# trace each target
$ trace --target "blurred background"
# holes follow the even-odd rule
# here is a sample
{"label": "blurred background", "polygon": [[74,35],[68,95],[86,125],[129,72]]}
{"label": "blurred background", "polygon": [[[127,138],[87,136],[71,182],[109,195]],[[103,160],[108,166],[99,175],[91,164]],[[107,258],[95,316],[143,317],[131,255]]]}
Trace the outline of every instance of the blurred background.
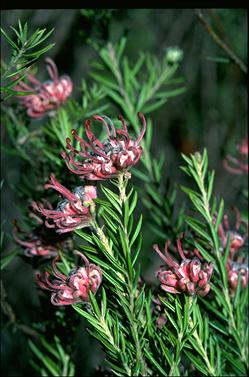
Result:
{"label": "blurred background", "polygon": [[[177,46],[185,53],[177,75],[183,78],[186,92],[169,100],[164,106],[152,113],[153,129],[153,139],[152,150],[155,157],[159,157],[162,151],[166,152],[165,176],[178,184],[185,183],[185,178],[179,167],[182,163],[180,153],[189,153],[208,148],[210,168],[216,170],[215,192],[218,197],[224,197],[227,209],[234,205],[243,210],[245,203],[241,194],[241,187],[247,185],[246,176],[233,176],[224,170],[222,160],[227,153],[236,154],[236,145],[247,133],[247,77],[238,66],[230,62],[224,52],[212,39],[191,9],[99,9],[91,10],[67,9],[6,10],[1,12],[1,27],[11,35],[11,26],[17,26],[18,19],[28,23],[30,33],[39,27],[55,28],[49,40],[57,44],[50,50],[48,55],[55,60],[60,73],[68,74],[72,78],[75,88],[73,96],[76,100],[80,98],[80,82],[82,78],[88,78],[91,60],[98,59],[97,53],[88,42],[89,38],[104,46],[108,41],[116,42],[124,35],[128,38],[125,54],[131,61],[135,60],[140,51],[150,52],[160,58],[164,56],[166,48],[170,46]],[[8,301],[15,310],[15,314],[20,322],[27,323],[37,320],[32,308],[38,304],[37,291],[33,283],[33,274],[31,266],[21,259],[17,258],[1,273]],[[227,46],[245,63],[247,62],[247,11],[243,9],[203,9],[202,11],[208,21]],[[7,324],[2,329],[2,374],[10,376],[31,375],[33,370],[29,363],[30,353],[25,334],[19,330],[13,332],[13,328]],[[25,167],[19,160],[8,155],[2,155],[2,177],[4,181],[2,196],[2,220],[7,221],[5,226],[7,234],[11,229],[11,220],[18,217],[17,198],[10,185],[19,186]],[[86,331],[81,323],[75,337],[73,356],[76,362],[77,375],[87,375],[94,370],[94,365],[103,363],[103,353]],[[6,42],[2,37],[2,59],[9,62],[10,50]],[[7,146],[9,142],[6,131],[2,127],[2,143]],[[13,249],[13,243],[7,238],[4,245],[7,252]],[[42,58],[37,65],[46,76]],[[145,275],[152,272],[144,261]],[[69,322],[67,328],[76,325]],[[183,196],[179,191],[179,202]],[[43,305],[51,305],[47,300]]]}

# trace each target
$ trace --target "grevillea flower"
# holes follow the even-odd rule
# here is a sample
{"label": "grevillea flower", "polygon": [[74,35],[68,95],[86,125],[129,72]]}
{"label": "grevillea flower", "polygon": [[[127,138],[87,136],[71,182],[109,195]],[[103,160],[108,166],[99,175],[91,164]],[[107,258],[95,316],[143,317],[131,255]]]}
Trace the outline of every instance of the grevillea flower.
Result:
{"label": "grevillea flower", "polygon": [[180,256],[182,259],[181,265],[177,262],[170,256],[168,251],[169,241],[166,242],[165,249],[165,256],[159,249],[158,245],[154,245],[153,248],[166,263],[169,268],[161,267],[159,271],[156,272],[156,275],[159,279],[161,283],[161,288],[167,292],[174,293],[187,293],[190,295],[196,295],[203,296],[207,295],[210,290],[209,280],[210,280],[213,270],[213,264],[205,262],[204,264],[196,257],[192,259],[187,259],[184,254],[181,243],[179,238],[177,241],[177,248]]}
{"label": "grevillea flower", "polygon": [[[59,245],[59,243],[51,244],[47,242],[40,236],[34,232],[26,232],[21,229],[15,220],[14,221],[13,236],[16,242],[21,245],[24,249],[24,254],[29,257],[41,256],[44,257],[53,257],[57,255],[57,249]],[[17,232],[22,233],[22,239],[18,236]]]}
{"label": "grevillea flower", "polygon": [[156,324],[158,328],[162,329],[165,324],[166,324],[167,320],[167,318],[164,312],[164,310],[161,302],[159,298],[160,297],[154,296],[152,299],[152,313],[157,317]]}
{"label": "grevillea flower", "polygon": [[234,229],[230,228],[228,216],[225,214],[223,218],[223,223],[220,224],[218,229],[218,233],[222,243],[224,249],[227,243],[228,235],[230,235],[230,256],[232,256],[233,257],[236,252],[243,246],[248,235],[248,230],[246,231],[244,235],[242,235],[239,231],[240,228],[242,224],[246,225],[247,226],[246,222],[242,220],[239,212],[237,208],[235,206],[234,209],[236,216],[236,223]]}
{"label": "grevillea flower", "polygon": [[36,211],[46,217],[45,225],[50,228],[55,228],[58,233],[65,233],[91,225],[92,217],[90,209],[90,204],[93,204],[93,199],[97,197],[97,191],[95,186],[91,185],[81,186],[77,187],[71,192],[57,181],[54,175],[51,173],[51,181],[43,187],[48,188],[52,188],[59,192],[65,198],[59,202],[56,209],[54,210],[50,203],[49,208],[45,208],[41,203],[32,202],[32,208]]}
{"label": "grevillea flower", "polygon": [[143,127],[139,136],[136,140],[132,140],[129,135],[126,124],[122,116],[118,116],[124,129],[116,129],[109,118],[97,115],[93,116],[93,119],[100,121],[106,130],[108,138],[101,142],[91,131],[91,123],[88,118],[85,123],[86,134],[89,142],[78,136],[76,130],[72,130],[72,134],[76,140],[80,142],[80,152],[73,147],[69,138],[66,139],[67,147],[70,151],[68,156],[65,151],[61,153],[70,171],[80,176],[80,178],[91,180],[103,180],[117,177],[120,173],[125,172],[139,161],[142,151],[142,147],[138,145],[142,139],[146,129],[146,121],[142,113],[138,113],[138,115],[142,121]]}
{"label": "grevillea flower", "polygon": [[230,155],[227,155],[225,160],[223,162],[225,169],[231,173],[236,174],[248,174],[248,138],[244,138],[241,143],[237,145],[238,156],[237,158]]}
{"label": "grevillea flower", "polygon": [[14,88],[18,91],[25,91],[34,92],[34,94],[29,94],[18,97],[23,107],[27,108],[27,114],[32,118],[41,118],[48,114],[49,115],[53,114],[53,112],[65,102],[70,95],[72,91],[73,87],[71,80],[68,76],[64,75],[59,77],[57,68],[54,62],[50,58],[46,58],[45,63],[47,66],[47,70],[51,79],[52,80],[42,83],[30,73],[27,77],[29,81],[28,85],[24,81],[20,81]]}
{"label": "grevillea flower", "polygon": [[241,276],[241,286],[242,288],[246,288],[248,284],[249,276],[248,262],[247,264],[246,262],[246,258],[242,257],[238,258],[235,258],[238,260],[235,261],[230,258],[229,257],[226,266],[227,271],[228,275],[228,281],[230,290],[233,295],[236,291],[238,285],[239,275]]}
{"label": "grevillea flower", "polygon": [[89,263],[88,259],[80,252],[74,252],[83,259],[85,266],[83,267],[77,267],[71,270],[68,275],[62,274],[57,268],[56,264],[60,257],[58,256],[52,261],[52,270],[55,278],[52,282],[48,279],[50,275],[47,271],[43,276],[39,274],[36,275],[36,282],[42,289],[46,289],[52,291],[51,302],[54,305],[70,305],[86,301],[88,301],[90,291],[95,294],[102,280],[102,273],[100,267]]}

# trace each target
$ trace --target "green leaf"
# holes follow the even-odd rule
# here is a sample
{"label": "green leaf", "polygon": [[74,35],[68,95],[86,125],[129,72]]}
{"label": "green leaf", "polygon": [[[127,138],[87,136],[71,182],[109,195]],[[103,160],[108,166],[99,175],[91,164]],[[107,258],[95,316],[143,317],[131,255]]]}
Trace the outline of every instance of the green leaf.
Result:
{"label": "green leaf", "polygon": [[2,28],[0,28],[1,32],[7,40],[10,45],[16,50],[19,50],[19,48],[16,44],[8,35]]}
{"label": "green leaf", "polygon": [[133,212],[136,207],[138,198],[138,195],[136,191],[134,191],[129,210],[129,216],[131,216]]}
{"label": "green leaf", "polygon": [[149,176],[147,175],[143,172],[135,168],[134,169],[133,167],[132,172],[136,177],[145,182],[151,183],[149,182],[151,182]]}
{"label": "green leaf", "polygon": [[131,248],[137,238],[138,235],[141,229],[143,217],[142,214],[141,214],[136,228],[131,239],[130,244],[130,246]]}
{"label": "green leaf", "polygon": [[30,339],[28,342],[30,347],[33,352],[43,363],[47,368],[52,375],[52,376],[56,376],[60,375],[60,370],[56,364],[48,357],[43,354],[35,345]]}
{"label": "green leaf", "polygon": [[167,102],[167,98],[159,100],[158,100],[155,102],[148,105],[146,105],[143,107],[142,108],[142,112],[146,114],[151,112],[157,109],[162,106]]}
{"label": "green leaf", "polygon": [[184,351],[184,352],[187,356],[193,363],[198,370],[205,375],[209,375],[209,374],[205,367],[199,359],[190,352],[185,350]]}
{"label": "green leaf", "polygon": [[18,250],[15,250],[13,251],[7,255],[3,257],[2,257],[0,262],[1,266],[0,269],[2,270],[7,267],[18,253]]}
{"label": "green leaf", "polygon": [[208,185],[207,198],[208,202],[209,202],[211,197],[213,188],[214,178],[215,173],[214,170],[213,170],[209,176],[208,182],[209,181]]}
{"label": "green leaf", "polygon": [[167,373],[160,365],[155,359],[151,353],[145,348],[144,350],[145,354],[150,361],[157,369],[161,374],[162,372],[162,375],[167,376]]}

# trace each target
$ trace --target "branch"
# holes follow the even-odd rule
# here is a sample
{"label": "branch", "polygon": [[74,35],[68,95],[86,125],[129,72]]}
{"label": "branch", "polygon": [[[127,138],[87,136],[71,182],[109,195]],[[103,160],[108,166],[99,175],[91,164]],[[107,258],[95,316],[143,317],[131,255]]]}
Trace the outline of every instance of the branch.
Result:
{"label": "branch", "polygon": [[237,55],[225,44],[212,28],[210,24],[208,22],[204,17],[202,11],[199,9],[195,9],[194,12],[196,16],[200,22],[204,27],[210,35],[214,42],[220,46],[234,63],[239,66],[240,69],[246,74],[247,74],[247,67]]}
{"label": "branch", "polygon": [[1,282],[1,305],[3,312],[8,318],[11,324],[12,324],[26,334],[33,337],[38,338],[40,337],[40,333],[39,335],[35,330],[28,326],[22,323],[18,323],[16,315],[12,307],[6,300],[7,296],[5,288],[2,281]]}

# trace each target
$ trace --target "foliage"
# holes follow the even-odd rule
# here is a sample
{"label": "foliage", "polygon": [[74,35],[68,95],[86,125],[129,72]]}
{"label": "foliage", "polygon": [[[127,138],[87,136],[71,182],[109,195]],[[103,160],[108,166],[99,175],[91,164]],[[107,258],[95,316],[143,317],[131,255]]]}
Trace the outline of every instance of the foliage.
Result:
{"label": "foliage", "polygon": [[2,100],[6,100],[14,95],[22,95],[26,92],[19,92],[13,89],[20,81],[24,79],[27,73],[27,68],[36,62],[40,57],[51,49],[54,45],[54,43],[50,43],[45,47],[41,48],[41,44],[53,33],[53,29],[47,32],[46,28],[42,29],[38,29],[30,36],[28,36],[28,26],[26,22],[23,26],[19,19],[18,28],[11,27],[15,34],[16,40],[12,38],[1,27],[1,33],[6,39],[12,49],[12,55],[10,61],[7,63],[2,62],[2,69],[1,80],[3,83],[1,86],[1,93],[3,96]]}
{"label": "foliage", "polygon": [[[18,185],[9,183],[19,200],[19,205],[25,230],[33,236],[42,227],[48,240],[49,231],[39,218],[31,215],[30,206],[32,200],[42,201],[47,200],[54,204],[59,197],[44,190],[44,184],[52,172],[69,189],[90,184],[69,173],[59,153],[68,146],[66,139],[71,137],[72,129],[76,130],[79,138],[84,138],[86,133],[82,122],[94,115],[108,111],[108,119],[121,113],[127,122],[129,135],[135,140],[141,132],[136,113],[144,113],[148,124],[146,134],[141,142],[143,152],[140,164],[128,171],[121,169],[118,176],[108,181],[97,182],[99,197],[84,204],[90,215],[89,226],[67,233],[57,248],[59,258],[57,277],[61,274],[72,276],[79,272],[74,250],[81,251],[90,262],[100,267],[103,275],[101,286],[95,295],[89,290],[88,301],[62,307],[53,307],[48,301],[48,291],[39,293],[39,305],[32,309],[39,316],[26,325],[14,311],[3,288],[3,313],[8,324],[25,333],[32,357],[29,362],[36,373],[43,376],[51,375],[74,376],[84,373],[83,369],[78,371],[73,354],[75,350],[74,339],[81,319],[89,334],[101,345],[105,357],[104,372],[119,376],[143,376],[246,375],[248,371],[248,325],[247,321],[248,301],[248,287],[242,286],[242,275],[238,273],[238,282],[234,293],[230,288],[227,265],[231,242],[231,234],[227,236],[226,245],[222,244],[219,232],[224,216],[226,206],[223,199],[215,196],[215,171],[209,171],[207,149],[190,155],[181,154],[185,165],[180,168],[188,178],[189,185],[181,185],[181,189],[185,194],[187,204],[179,204],[178,184],[164,174],[167,152],[154,156],[152,149],[154,129],[153,113],[175,97],[187,91],[186,85],[181,77],[175,77],[184,55],[178,47],[168,48],[161,59],[143,51],[133,62],[125,53],[127,40],[124,36],[115,44],[108,42],[105,46],[95,45],[99,57],[92,64],[89,76],[81,82],[81,100],[71,99],[51,116],[34,122],[14,105],[2,104],[4,122],[10,146],[3,145],[6,156],[18,159],[26,171]],[[154,281],[143,277],[143,258],[146,253],[152,261],[154,242],[175,241],[181,237],[187,248],[198,249],[201,262],[210,262],[214,268],[210,284],[212,288],[206,297],[165,292]],[[18,38],[16,43],[2,30],[13,51],[10,63],[3,73],[3,80],[12,81],[3,86],[4,100],[14,94],[13,88],[28,72],[27,68],[52,47],[52,43],[43,49],[33,50],[48,38],[52,31],[38,30],[28,38],[28,27],[19,22],[18,29],[13,29]],[[39,256],[24,259],[23,248],[19,244],[15,249],[1,256],[1,270],[7,272],[11,263],[19,256],[29,263],[34,272],[43,270],[51,272],[51,259]],[[64,290],[63,286],[58,287],[58,280],[51,281],[46,287]],[[99,154],[95,144],[95,151],[87,154],[88,162]],[[105,134],[98,129],[96,135],[108,145]],[[82,15],[90,18],[95,14],[90,10],[81,10]],[[176,251],[171,246],[170,253],[177,261]],[[88,138],[93,145],[96,141],[88,131]],[[148,234],[150,238],[150,246],[144,244]],[[66,208],[65,201],[55,208]],[[87,144],[79,139],[83,151]],[[244,210],[243,219],[247,223],[247,214]],[[107,11],[106,16],[107,22],[111,15]],[[84,350],[80,348],[80,353],[84,358]],[[72,139],[72,144],[76,149],[76,142]],[[80,157],[86,157],[82,151]]]}

